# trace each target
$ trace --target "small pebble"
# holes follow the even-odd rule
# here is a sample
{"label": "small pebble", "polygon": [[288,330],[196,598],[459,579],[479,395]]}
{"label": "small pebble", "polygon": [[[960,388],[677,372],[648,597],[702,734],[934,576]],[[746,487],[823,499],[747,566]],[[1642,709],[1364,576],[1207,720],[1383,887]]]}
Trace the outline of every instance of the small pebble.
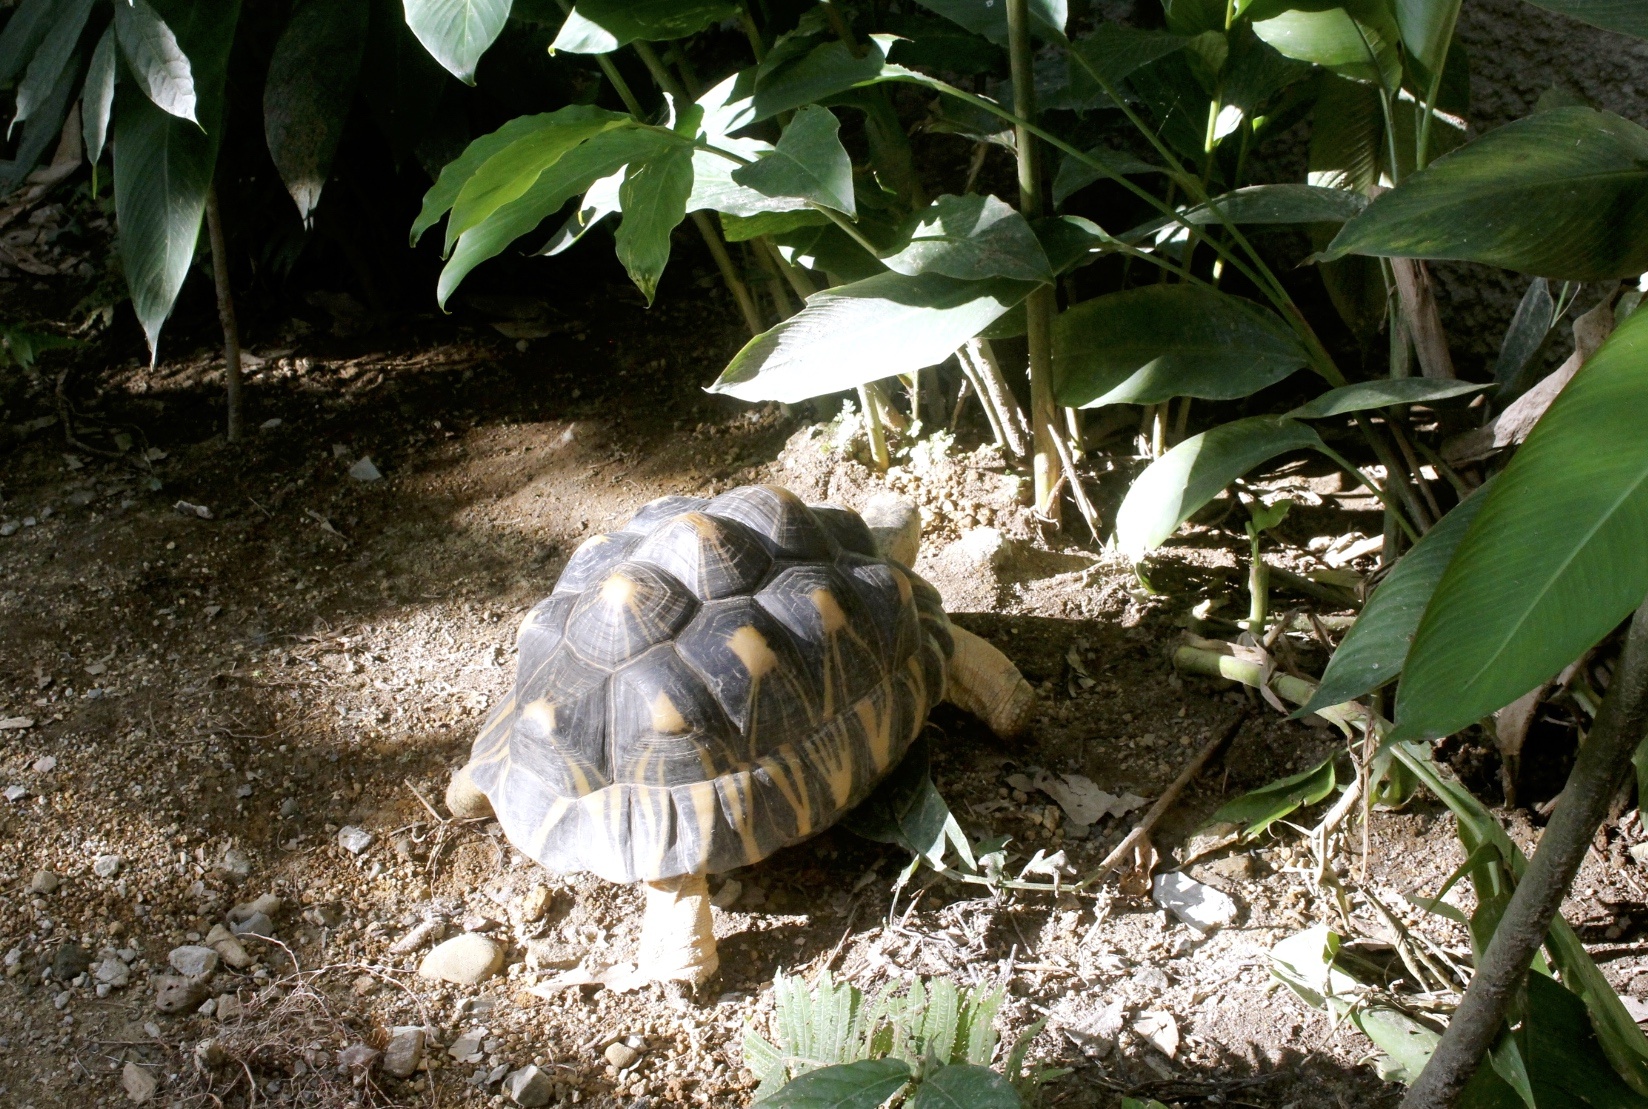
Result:
{"label": "small pebble", "polygon": [[528,1065],[506,1075],[503,1080],[503,1089],[508,1098],[516,1104],[531,1109],[549,1104],[554,1095],[554,1087],[549,1075],[535,1065]]}
{"label": "small pebble", "polygon": [[123,860],[121,856],[113,854],[106,854],[95,857],[92,864],[93,873],[99,878],[112,878],[119,874],[123,865]]}
{"label": "small pebble", "polygon": [[504,948],[477,933],[465,933],[442,943],[427,954],[420,964],[418,974],[424,978],[441,980],[460,985],[474,985],[492,976],[502,969],[504,958]]}
{"label": "small pebble", "polygon": [[408,1078],[414,1074],[423,1058],[426,1042],[426,1034],[422,1026],[402,1026],[394,1028],[390,1039],[384,1050],[382,1070],[393,1077]]}
{"label": "small pebble", "polygon": [[199,978],[210,974],[217,969],[220,959],[219,953],[211,947],[190,944],[178,947],[172,950],[167,958],[170,966],[180,974],[189,978]]}
{"label": "small pebble", "polygon": [[51,894],[60,886],[60,879],[55,873],[49,870],[43,869],[36,871],[31,880],[29,886],[30,892],[40,894]]}
{"label": "small pebble", "polygon": [[636,1062],[640,1057],[640,1053],[625,1042],[619,1041],[608,1045],[603,1054],[607,1061],[620,1070],[627,1068]]}
{"label": "small pebble", "polygon": [[121,1077],[121,1085],[129,1100],[137,1104],[143,1104],[153,1098],[158,1088],[158,1082],[149,1070],[129,1060],[123,1067]]}
{"label": "small pebble", "polygon": [[374,839],[372,834],[356,826],[348,825],[339,829],[336,838],[339,845],[352,854],[359,855],[373,843]]}

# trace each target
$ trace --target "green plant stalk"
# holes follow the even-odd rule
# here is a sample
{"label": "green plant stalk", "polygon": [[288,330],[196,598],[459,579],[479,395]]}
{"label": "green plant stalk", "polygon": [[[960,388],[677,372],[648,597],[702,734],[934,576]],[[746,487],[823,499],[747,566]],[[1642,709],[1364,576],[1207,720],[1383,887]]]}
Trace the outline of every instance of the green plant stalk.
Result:
{"label": "green plant stalk", "polygon": [[[1353,418],[1386,470],[1386,490],[1395,487],[1413,523],[1417,524],[1421,532],[1429,529],[1433,522],[1408,481],[1406,468],[1364,413],[1358,412]],[[1412,531],[1408,530],[1410,539],[1414,538]]]}
{"label": "green plant stalk", "polygon": [[885,473],[890,465],[890,458],[878,406],[874,397],[866,386],[862,385],[857,389],[865,421],[873,461],[878,471]]}
{"label": "green plant stalk", "polygon": [[764,61],[767,53],[767,47],[763,36],[755,20],[753,11],[749,0],[742,0],[740,5],[739,22],[750,43],[753,54],[758,64]]}
{"label": "green plant stalk", "polygon": [[1445,44],[1442,61],[1436,68],[1427,92],[1419,133],[1416,140],[1416,169],[1424,169],[1428,163],[1429,137],[1436,112],[1435,108],[1440,92],[1440,86],[1446,70],[1459,11],[1459,4],[1453,4],[1452,15],[1445,32],[1439,39]]}
{"label": "green plant stalk", "polygon": [[1249,574],[1250,610],[1247,630],[1256,640],[1263,641],[1268,616],[1268,601],[1269,569],[1262,557],[1260,547],[1262,533],[1249,523],[1250,543],[1250,569]]}
{"label": "green plant stalk", "polygon": [[1412,526],[1401,512],[1387,490],[1336,451],[1323,444],[1316,448],[1341,467],[1348,474],[1356,478],[1364,485],[1393,513],[1401,529],[1411,542],[1417,542],[1419,537]]}

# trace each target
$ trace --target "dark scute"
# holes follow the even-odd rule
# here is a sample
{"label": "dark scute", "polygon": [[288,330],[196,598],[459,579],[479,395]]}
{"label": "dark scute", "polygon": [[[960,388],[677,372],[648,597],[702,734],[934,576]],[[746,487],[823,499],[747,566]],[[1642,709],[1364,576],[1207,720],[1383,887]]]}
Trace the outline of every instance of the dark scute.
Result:
{"label": "dark scute", "polygon": [[753,592],[772,563],[761,541],[743,525],[699,512],[688,512],[663,523],[635,548],[630,558],[655,565],[684,584],[700,602]]}
{"label": "dark scute", "polygon": [[671,786],[706,780],[730,769],[739,759],[740,738],[703,681],[670,644],[661,644],[613,674],[611,692],[611,755],[609,761],[614,781],[644,785]]}
{"label": "dark scute", "polygon": [[935,587],[913,572],[906,575],[912,586],[916,608],[921,620],[921,625],[926,634],[938,643],[944,659],[948,659],[954,652],[953,638],[950,632],[950,622],[944,609],[942,599]]}
{"label": "dark scute", "polygon": [[774,558],[785,558],[822,561],[832,561],[839,552],[839,547],[819,519],[795,494],[781,487],[768,485],[744,486],[716,497],[704,510],[708,514],[744,524],[761,538]]}
{"label": "dark scute", "polygon": [[809,673],[822,676],[823,690],[819,704],[823,718],[839,713],[883,679],[887,670],[880,656],[881,647],[863,603],[844,575],[831,564],[804,564],[788,568],[758,593],[755,599],[793,635]]}
{"label": "dark scute", "polygon": [[673,637],[697,609],[697,602],[683,584],[656,567],[644,562],[626,561],[614,566],[608,574],[585,590],[568,620],[565,641],[585,660],[610,670]]}
{"label": "dark scute", "polygon": [[911,598],[912,590],[907,574],[883,561],[845,554],[836,563],[842,569],[870,615],[869,623],[881,647],[883,657],[890,666],[902,661],[918,648],[921,630]]}
{"label": "dark scute", "polygon": [[568,617],[576,604],[577,596],[570,593],[554,594],[535,605],[522,620],[517,636],[518,665],[526,665],[529,661],[546,659],[562,639]]}
{"label": "dark scute", "polygon": [[706,499],[680,495],[669,495],[650,502],[639,509],[621,529],[619,533],[645,536],[653,532],[660,525],[682,514],[701,510],[709,503]]}
{"label": "dark scute", "polygon": [[523,664],[514,695],[514,724],[509,746],[510,761],[543,781],[555,795],[577,796],[605,785],[611,778],[607,760],[608,740],[608,676],[602,669],[589,665],[563,646],[529,672]]}
{"label": "dark scute", "polygon": [[871,533],[859,514],[848,509],[828,504],[810,504],[809,508],[843,550],[874,558],[880,556]]}
{"label": "dark scute", "polygon": [[820,724],[821,688],[805,663],[792,634],[752,598],[732,598],[705,605],[676,639],[676,649],[701,677],[741,736],[743,760],[752,761],[778,746],[801,738]]}
{"label": "dark scute", "polygon": [[628,553],[639,541],[639,537],[632,535],[603,535],[594,536],[579,545],[563,570],[553,590],[554,594],[581,593],[626,557]]}

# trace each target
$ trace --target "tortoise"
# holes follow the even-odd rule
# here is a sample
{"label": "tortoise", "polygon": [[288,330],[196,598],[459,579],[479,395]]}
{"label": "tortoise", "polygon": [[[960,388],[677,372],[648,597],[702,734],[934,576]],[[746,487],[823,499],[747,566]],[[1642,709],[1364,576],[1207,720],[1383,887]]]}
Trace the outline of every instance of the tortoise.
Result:
{"label": "tortoise", "polygon": [[945,697],[1007,738],[1024,731],[1034,708],[1034,693],[1010,661],[986,641],[950,623],[935,588],[910,569],[920,539],[915,506],[887,495],[872,501],[864,516],[826,503],[809,505],[783,487],[754,484],[708,499],[670,495],[645,505],[618,531],[589,538],[571,557],[550,594],[520,624],[515,687],[489,718],[446,792],[447,805],[460,818],[495,817],[514,846],[552,872],[589,871],[617,883],[641,882],[646,889],[638,977],[699,984],[718,968],[705,875],[744,866],[819,833],[866,797],[920,734],[930,709]]}

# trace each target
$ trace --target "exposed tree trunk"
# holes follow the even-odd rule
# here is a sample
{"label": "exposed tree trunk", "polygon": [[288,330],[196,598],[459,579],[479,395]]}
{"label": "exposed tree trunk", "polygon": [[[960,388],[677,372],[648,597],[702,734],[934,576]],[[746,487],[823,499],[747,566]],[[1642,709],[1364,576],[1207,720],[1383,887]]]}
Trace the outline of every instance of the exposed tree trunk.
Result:
{"label": "exposed tree trunk", "polygon": [[237,320],[230,281],[225,237],[217,194],[214,183],[207,188],[206,213],[218,312],[224,340],[227,414],[226,439],[230,442],[238,442],[242,436],[242,402],[241,351]]}

